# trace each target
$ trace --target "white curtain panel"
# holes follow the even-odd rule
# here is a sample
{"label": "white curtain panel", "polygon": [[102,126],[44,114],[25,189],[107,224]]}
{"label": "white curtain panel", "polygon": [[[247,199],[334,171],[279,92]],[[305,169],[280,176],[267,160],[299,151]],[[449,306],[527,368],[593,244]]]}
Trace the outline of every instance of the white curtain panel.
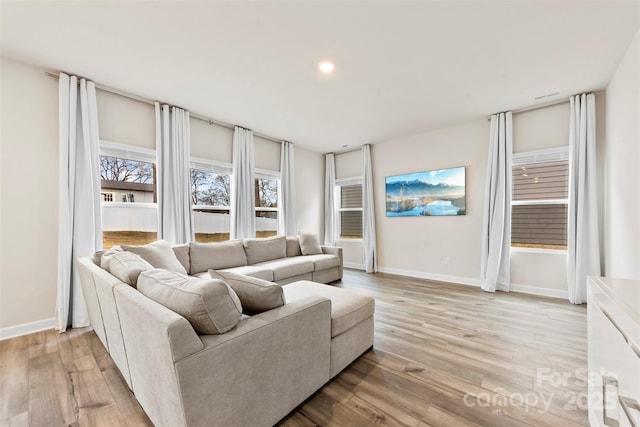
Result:
{"label": "white curtain panel", "polygon": [[582,94],[570,98],[570,123],[569,138],[570,154],[568,244],[568,265],[567,272],[569,301],[575,304],[581,304],[586,302],[586,281],[587,275],[601,275],[598,233],[597,189],[596,174],[596,131],[595,94]]}
{"label": "white curtain panel", "polygon": [[281,142],[281,163],[279,198],[279,233],[288,236],[292,236],[297,234],[296,212],[296,202],[294,164],[294,144],[286,141]]}
{"label": "white curtain panel", "polygon": [[89,325],[89,317],[82,293],[78,272],[75,267],[75,260],[80,257],[87,256],[102,248],[102,236],[100,202],[99,139],[96,92],[94,83],[61,73],[59,77],[59,223],[57,292],[55,328],[63,333],[68,327],[83,327]]}
{"label": "white curtain panel", "polygon": [[508,291],[510,283],[511,210],[512,166],[512,112],[493,114],[491,118],[489,149],[485,189],[481,259],[481,288],[488,292],[493,292],[497,289]]}
{"label": "white curtain panel", "polygon": [[335,243],[336,231],[335,225],[336,223],[335,188],[335,155],[331,153],[325,155],[325,184],[324,229],[324,244],[332,247]]}
{"label": "white curtain panel", "polygon": [[362,195],[363,219],[363,237],[364,261],[365,271],[368,273],[374,273],[378,271],[377,266],[376,236],[375,223],[375,217],[373,193],[373,185],[370,144],[362,146],[363,164],[363,171],[362,175],[363,179]]}
{"label": "white curtain panel", "polygon": [[190,125],[189,112],[176,107],[161,104],[155,102],[156,125],[157,181],[158,201],[158,237],[167,241],[172,244],[180,244],[194,240],[193,219],[191,207],[190,156]]}
{"label": "white curtain panel", "polygon": [[231,194],[231,204],[230,213],[231,217],[230,236],[231,239],[241,239],[255,237],[256,224],[255,213],[255,177],[254,170],[255,166],[254,155],[254,141],[252,131],[236,126],[234,131],[233,140],[233,146]]}

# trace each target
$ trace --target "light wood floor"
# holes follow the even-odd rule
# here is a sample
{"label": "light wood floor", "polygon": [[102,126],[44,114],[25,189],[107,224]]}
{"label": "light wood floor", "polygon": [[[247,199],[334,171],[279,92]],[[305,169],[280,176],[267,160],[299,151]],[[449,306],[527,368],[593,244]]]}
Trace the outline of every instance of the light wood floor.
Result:
{"label": "light wood floor", "polygon": [[[563,426],[588,425],[586,409],[586,309],[561,300],[503,293],[489,294],[472,287],[439,283],[383,274],[371,275],[348,270],[339,286],[376,297],[376,346],[330,382],[281,422],[281,426],[350,426],[391,425],[430,426]],[[0,342],[0,426],[150,426],[150,422],[125,384],[117,369],[92,330],[85,328],[61,334],[49,331]]]}

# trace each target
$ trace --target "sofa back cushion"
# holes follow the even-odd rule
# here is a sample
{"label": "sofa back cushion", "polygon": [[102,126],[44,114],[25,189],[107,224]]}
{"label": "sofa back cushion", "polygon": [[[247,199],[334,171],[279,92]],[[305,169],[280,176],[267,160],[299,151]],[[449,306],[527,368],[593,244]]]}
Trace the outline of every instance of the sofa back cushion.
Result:
{"label": "sofa back cushion", "polygon": [[302,255],[298,236],[287,236],[286,239],[286,256],[289,257],[301,256]]}
{"label": "sofa back cushion", "polygon": [[254,277],[248,276],[230,271],[223,271],[209,270],[210,278],[223,280],[236,292],[241,302],[244,314],[253,315],[285,305],[284,291],[280,285]]}
{"label": "sofa back cushion", "polygon": [[154,267],[137,254],[126,251],[122,251],[112,255],[109,263],[110,273],[121,281],[130,285],[136,288],[138,278],[141,273],[148,270],[154,269]]}
{"label": "sofa back cushion", "polygon": [[160,269],[153,269],[141,273],[138,282],[138,290],[149,298],[179,314],[188,320],[198,334],[222,334],[232,329],[240,322],[242,315],[242,306],[235,292],[223,281],[215,279],[209,280],[199,279]]}
{"label": "sofa back cushion", "polygon": [[187,274],[187,272],[176,256],[169,243],[163,240],[159,240],[146,245],[122,245],[122,249],[126,251],[132,252],[140,256],[156,268],[163,269],[182,274]]}
{"label": "sofa back cushion", "polygon": [[242,240],[233,240],[231,241],[206,243],[194,242],[190,242],[190,274],[194,274],[207,271],[210,269],[222,269],[248,265]]}
{"label": "sofa back cushion", "polygon": [[245,239],[243,242],[248,264],[251,265],[258,263],[286,257],[286,238],[283,236],[273,236],[275,237],[261,238],[255,238]]}

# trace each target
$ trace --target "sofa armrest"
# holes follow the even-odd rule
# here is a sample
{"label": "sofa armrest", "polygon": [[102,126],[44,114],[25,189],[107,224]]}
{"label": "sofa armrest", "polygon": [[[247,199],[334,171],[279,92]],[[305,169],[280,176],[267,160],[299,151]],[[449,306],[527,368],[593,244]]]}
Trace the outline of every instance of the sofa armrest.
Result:
{"label": "sofa armrest", "polygon": [[339,273],[341,279],[343,275],[343,249],[342,247],[334,246],[326,246],[322,245],[321,248],[324,254],[329,254],[336,255],[338,256],[340,261],[339,266]]}
{"label": "sofa armrest", "polygon": [[234,329],[222,335],[201,336],[205,345],[204,349],[175,363],[188,425],[255,426],[272,426],[330,379],[330,344],[331,304],[329,300],[321,297],[314,296],[292,302],[244,320]]}
{"label": "sofa armrest", "polygon": [[130,286],[123,285],[113,288],[131,379],[132,389],[137,399],[153,423],[158,426],[162,425],[179,427],[186,425],[175,368],[175,362],[201,350],[204,344],[185,318],[165,307],[146,297]]}

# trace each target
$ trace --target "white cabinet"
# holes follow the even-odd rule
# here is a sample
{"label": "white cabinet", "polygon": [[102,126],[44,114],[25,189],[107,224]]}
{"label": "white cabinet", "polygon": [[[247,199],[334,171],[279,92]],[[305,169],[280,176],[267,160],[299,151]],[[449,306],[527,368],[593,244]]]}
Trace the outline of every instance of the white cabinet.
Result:
{"label": "white cabinet", "polygon": [[589,277],[588,282],[588,361],[589,383],[589,419],[591,426],[630,427],[640,427],[640,281]]}

